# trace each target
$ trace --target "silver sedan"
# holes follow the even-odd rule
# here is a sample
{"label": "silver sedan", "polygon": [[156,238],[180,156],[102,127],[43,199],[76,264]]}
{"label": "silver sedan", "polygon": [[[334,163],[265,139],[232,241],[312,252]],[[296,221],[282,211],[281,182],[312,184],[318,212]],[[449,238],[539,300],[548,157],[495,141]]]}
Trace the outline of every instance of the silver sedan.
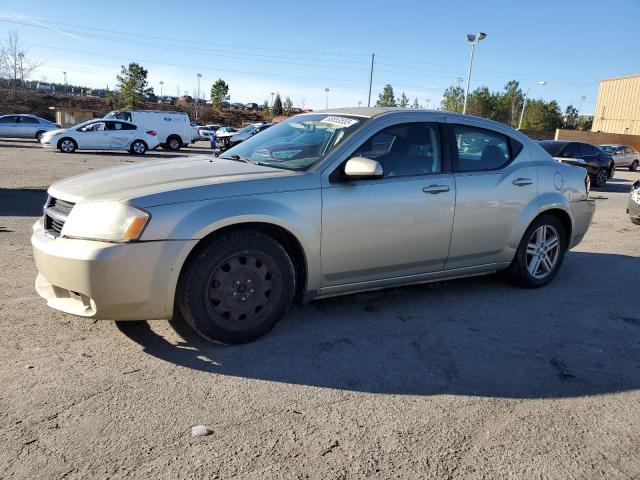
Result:
{"label": "silver sedan", "polygon": [[0,138],[31,138],[39,141],[44,133],[58,129],[60,126],[45,119],[32,115],[5,115],[0,117]]}
{"label": "silver sedan", "polygon": [[292,302],[385,287],[506,271],[511,281],[526,288],[543,287],[556,276],[567,250],[577,245],[585,235],[594,212],[586,170],[558,162],[528,137],[502,124],[473,117],[433,111],[360,108],[297,115],[254,136],[218,157],[208,156],[149,163],[95,172],[59,182],[50,187],[44,216],[35,224],[32,240],[38,273],[36,289],[52,308],[89,318],[127,320],[171,318],[176,310],[200,334],[210,340],[227,343],[249,342],[265,334],[281,320]]}

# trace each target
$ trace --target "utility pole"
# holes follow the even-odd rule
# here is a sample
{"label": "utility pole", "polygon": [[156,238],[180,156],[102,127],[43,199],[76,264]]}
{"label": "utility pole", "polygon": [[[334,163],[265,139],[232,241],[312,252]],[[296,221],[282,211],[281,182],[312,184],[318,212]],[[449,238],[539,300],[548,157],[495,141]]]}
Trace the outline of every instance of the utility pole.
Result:
{"label": "utility pole", "polygon": [[160,96],[162,100],[163,94],[163,89],[164,81],[161,80],[159,83],[160,85]]}
{"label": "utility pole", "polygon": [[367,106],[370,107],[372,84],[373,73],[374,63],[375,53],[372,53],[371,62],[370,76],[369,89],[368,102]]}
{"label": "utility pole", "polygon": [[197,73],[197,96],[195,104],[195,115],[197,121],[198,117],[198,116],[200,104],[200,82],[202,75],[201,73]]}
{"label": "utility pole", "polygon": [[273,92],[270,93],[271,97],[271,107],[273,110],[274,101],[274,97],[275,93]]}
{"label": "utility pole", "polygon": [[580,102],[576,119],[574,126],[575,127],[577,127],[584,100],[586,100],[587,97],[585,95],[581,95],[579,98]]}
{"label": "utility pole", "polygon": [[64,81],[64,93],[67,94],[67,89],[68,91],[67,84],[67,72],[65,71],[63,71]]}
{"label": "utility pole", "polygon": [[326,98],[325,99],[325,109],[328,110],[328,92],[331,90],[328,88],[326,88],[324,89]]}

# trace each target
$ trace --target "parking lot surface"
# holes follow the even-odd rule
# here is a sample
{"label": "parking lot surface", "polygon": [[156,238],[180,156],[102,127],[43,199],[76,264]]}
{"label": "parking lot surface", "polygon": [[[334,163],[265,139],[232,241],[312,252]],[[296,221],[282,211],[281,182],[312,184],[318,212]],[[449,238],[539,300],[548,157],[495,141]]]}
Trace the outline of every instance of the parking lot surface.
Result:
{"label": "parking lot surface", "polygon": [[[252,344],[232,347],[208,344],[192,333],[182,321],[128,322],[90,321],[50,310],[34,291],[35,270],[29,240],[31,226],[41,213],[47,186],[55,180],[95,169],[166,157],[209,153],[205,142],[176,154],[157,150],[141,157],[111,152],[65,154],[43,150],[36,142],[0,140],[0,446],[0,478],[320,478],[640,478],[640,227],[631,224],[625,212],[630,186],[640,174],[619,170],[604,188],[591,191],[598,204],[593,224],[583,242],[568,254],[556,279],[543,290],[521,290],[491,276],[325,299],[294,309],[272,334]],[[203,425],[213,430],[210,436],[191,437],[191,426]]]}

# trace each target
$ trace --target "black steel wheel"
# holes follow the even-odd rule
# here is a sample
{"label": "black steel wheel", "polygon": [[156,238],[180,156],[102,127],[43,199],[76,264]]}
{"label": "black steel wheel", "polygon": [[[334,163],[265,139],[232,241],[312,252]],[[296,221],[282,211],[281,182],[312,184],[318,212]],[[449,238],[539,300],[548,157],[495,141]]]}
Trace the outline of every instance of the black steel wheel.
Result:
{"label": "black steel wheel", "polygon": [[245,343],[259,338],[275,327],[290,306],[295,288],[295,274],[291,260],[282,246],[271,237],[255,231],[237,231],[215,238],[194,254],[184,269],[179,283],[177,295],[178,308],[185,319],[197,332],[210,341],[233,344]]}

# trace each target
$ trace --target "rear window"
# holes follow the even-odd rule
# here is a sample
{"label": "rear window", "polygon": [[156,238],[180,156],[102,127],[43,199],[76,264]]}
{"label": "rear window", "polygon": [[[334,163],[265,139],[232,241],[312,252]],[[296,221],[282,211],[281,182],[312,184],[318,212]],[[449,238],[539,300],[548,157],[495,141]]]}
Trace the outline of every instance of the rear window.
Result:
{"label": "rear window", "polygon": [[453,128],[457,150],[457,160],[456,170],[462,172],[496,170],[506,166],[513,158],[510,140],[508,136],[488,129],[465,125],[453,125]]}

